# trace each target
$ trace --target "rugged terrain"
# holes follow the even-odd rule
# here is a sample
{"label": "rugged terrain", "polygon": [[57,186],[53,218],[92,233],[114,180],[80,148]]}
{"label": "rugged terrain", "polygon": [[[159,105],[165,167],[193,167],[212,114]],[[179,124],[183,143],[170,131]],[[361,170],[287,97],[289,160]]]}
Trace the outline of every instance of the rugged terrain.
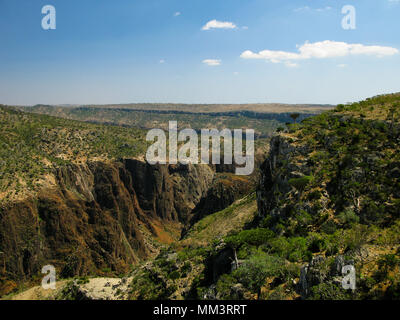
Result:
{"label": "rugged terrain", "polygon": [[[132,170],[130,165],[147,166],[139,160],[123,160],[120,165],[133,178],[120,178],[124,181],[132,181],[132,189],[125,187],[138,204],[135,225],[144,225],[143,242],[162,238],[148,236],[156,233],[148,224],[159,220],[165,230],[168,222],[178,221],[182,226],[180,236],[162,243],[157,240],[158,248],[152,255],[145,252],[157,246],[141,246],[140,237],[128,238],[138,243],[136,254],[138,263],[132,263],[130,270],[119,277],[75,276],[66,281],[55,292],[42,294],[40,288],[32,289],[30,295],[53,299],[336,299],[398,299],[400,295],[400,196],[399,192],[400,182],[400,94],[373,97],[361,102],[338,106],[333,110],[279,129],[279,133],[271,139],[268,156],[261,166],[256,192],[242,180],[216,168],[166,167],[164,176],[173,181],[170,188],[158,189],[153,184],[149,184],[151,190],[162,190],[174,195],[153,199],[140,187],[135,187],[133,181],[142,180],[134,175],[140,173],[146,181],[153,169]],[[356,271],[356,290],[345,290],[342,286],[342,267],[352,265]],[[169,207],[168,211],[153,210],[149,203],[160,203]],[[141,212],[156,217],[147,224]],[[112,199],[109,209],[119,207],[118,200]],[[200,171],[197,176],[192,173],[182,174],[191,170]],[[126,210],[119,210],[119,220]],[[95,205],[107,208],[102,201]],[[206,186],[200,188],[197,178]],[[148,255],[146,259],[140,259],[142,255]],[[191,190],[195,185],[198,192]]]}
{"label": "rugged terrain", "polygon": [[0,225],[1,278],[0,283],[1,294],[12,292],[19,285],[41,277],[41,267],[50,264],[55,266],[61,278],[94,275],[115,275],[127,273],[135,265],[157,254],[162,246],[179,240],[183,231],[194,220],[194,215],[204,213],[207,208],[204,203],[212,208],[211,213],[226,207],[254,187],[250,178],[237,178],[221,166],[195,165],[161,165],[151,166],[144,161],[142,155],[147,144],[143,141],[143,132],[135,129],[96,125],[39,115],[32,115],[7,107],[0,107],[2,155]]}
{"label": "rugged terrain", "polygon": [[[198,222],[179,243],[160,253],[157,258],[134,270],[130,275],[130,285],[119,298],[130,299],[313,299],[398,299],[400,295],[399,192],[400,94],[374,97],[358,103],[339,106],[334,110],[306,120],[301,125],[295,124],[272,139],[268,159],[263,163],[257,193],[257,213],[250,214],[245,208],[252,208],[255,200],[250,197],[227,208]],[[342,286],[342,267],[351,265],[356,269],[356,290],[345,290]],[[238,228],[225,228],[229,223],[242,214],[247,217]],[[63,295],[76,291],[81,292],[79,284],[70,283]],[[213,230],[222,230],[218,236]]]}

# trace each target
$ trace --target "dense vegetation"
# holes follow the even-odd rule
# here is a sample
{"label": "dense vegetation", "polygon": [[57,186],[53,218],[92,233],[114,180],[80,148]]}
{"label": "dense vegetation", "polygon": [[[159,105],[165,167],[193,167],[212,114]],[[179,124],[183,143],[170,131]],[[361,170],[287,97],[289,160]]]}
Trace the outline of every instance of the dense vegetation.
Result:
{"label": "dense vegetation", "polygon": [[[399,297],[400,278],[398,274],[400,263],[399,237],[400,217],[400,156],[399,152],[400,132],[400,94],[377,97],[349,105],[340,105],[334,110],[306,120],[300,125],[292,125],[280,138],[295,147],[295,151],[278,156],[275,171],[272,176],[272,184],[286,179],[291,189],[288,193],[277,187],[271,187],[270,212],[260,212],[264,218],[259,222],[259,226],[267,229],[254,229],[252,237],[243,232],[236,235],[235,243],[239,258],[246,259],[245,267],[250,272],[262,262],[267,268],[273,256],[284,260],[287,264],[282,263],[272,276],[278,279],[260,298],[280,297],[287,298],[295,295],[300,289],[293,285],[301,274],[292,273],[291,281],[287,280],[287,274],[318,255],[329,271],[339,254],[346,259],[355,263],[358,287],[354,293],[342,289],[340,285],[330,283],[321,264],[316,274],[327,280],[314,285],[306,296],[310,299],[389,298]],[[230,275],[219,280],[224,287],[228,287],[227,283],[246,283],[246,277],[242,278],[240,268]],[[253,293],[260,289],[248,284],[246,288]],[[299,177],[290,178],[294,171]],[[264,287],[263,280],[258,284]],[[227,292],[226,297],[232,296]]]}
{"label": "dense vegetation", "polygon": [[[185,252],[184,259],[172,268],[166,268],[164,272],[180,278],[182,273],[180,269],[172,270],[187,261],[197,258],[202,267],[196,272],[190,288],[183,296],[187,298],[248,299],[381,299],[400,299],[400,155],[399,151],[400,133],[400,94],[376,97],[348,105],[340,105],[334,110],[292,125],[281,133],[279,140],[291,145],[291,151],[276,158],[276,167],[268,184],[270,198],[265,200],[269,206],[267,211],[259,210],[259,214],[252,223],[247,223],[242,231],[234,230],[224,237],[216,237],[206,247],[192,241],[180,252]],[[344,290],[336,276],[341,259],[345,262],[354,265],[356,270],[356,291]],[[225,210],[199,222],[192,229],[210,228],[213,220],[218,226],[222,221],[215,218],[224,216]],[[307,291],[301,289],[300,269],[309,262],[309,281]],[[215,270],[215,264],[220,262],[227,250],[232,250],[234,258],[226,258],[232,266],[224,270]],[[157,289],[158,294],[152,298],[171,297],[176,280],[170,280],[168,287]],[[156,281],[148,276],[140,279],[140,289]],[[139,280],[134,280],[133,293],[138,289]],[[170,247],[169,255],[178,249]],[[263,168],[271,166],[268,160]],[[162,254],[154,263],[159,264]],[[145,298],[149,295],[133,296]]]}

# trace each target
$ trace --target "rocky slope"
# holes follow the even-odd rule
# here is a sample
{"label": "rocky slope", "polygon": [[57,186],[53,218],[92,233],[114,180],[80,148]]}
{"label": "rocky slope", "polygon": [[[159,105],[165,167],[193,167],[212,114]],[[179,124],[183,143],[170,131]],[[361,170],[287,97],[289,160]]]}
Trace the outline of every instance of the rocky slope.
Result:
{"label": "rocky slope", "polygon": [[[207,216],[193,225],[189,232],[183,239],[163,248],[157,256],[134,267],[132,271],[120,278],[76,278],[69,281],[65,281],[54,291],[50,290],[44,291],[39,287],[16,295],[12,299],[20,299],[28,297],[28,299],[36,299],[39,292],[44,299],[100,300],[153,299],[181,299],[196,298],[198,289],[207,283],[215,281],[222,274],[232,269],[232,251],[223,247],[222,251],[211,244],[217,240],[221,240],[230,233],[239,231],[254,219],[257,211],[255,195],[253,194],[236,201],[226,209]],[[204,298],[202,294],[199,298]]]}
{"label": "rocky slope", "polygon": [[[376,97],[346,106],[340,105],[333,111],[304,121],[302,126],[293,126],[286,132],[272,139],[269,158],[262,164],[260,183],[257,193],[259,217],[261,224],[274,232],[277,236],[290,242],[297,241],[296,258],[288,258],[303,265],[300,272],[297,286],[292,287],[302,298],[319,299],[374,299],[378,298],[393,299],[399,296],[400,241],[398,234],[400,211],[399,175],[400,111],[400,94]],[[357,289],[349,292],[342,288],[342,268],[345,264],[355,266]],[[305,239],[301,248],[301,239]]]}
{"label": "rocky slope", "polygon": [[[253,220],[243,224],[241,229],[231,229],[224,227],[222,216],[230,217],[230,210],[218,212],[199,221],[191,228],[179,247],[173,246],[133,276],[128,298],[137,299],[161,298],[234,299],[400,299],[400,196],[399,192],[400,94],[376,97],[346,106],[339,105],[335,110],[307,120],[300,125],[292,125],[272,139],[268,158],[262,165],[257,195],[258,211]],[[342,286],[344,266],[355,267],[355,290],[349,290]],[[239,207],[237,212],[245,212],[245,207]],[[217,230],[226,231],[219,236]]]}
{"label": "rocky slope", "polygon": [[8,277],[18,279],[28,278],[38,273],[43,265],[54,264],[59,267],[63,277],[88,274],[107,269],[119,273],[127,272],[131,265],[150,256],[154,249],[151,244],[146,242],[140,226],[150,231],[157,240],[168,243],[178,238],[182,223],[189,219],[191,211],[210,188],[214,174],[209,166],[192,166],[180,167],[152,166],[137,160],[126,160],[119,162],[103,163],[99,162],[61,167],[56,170],[54,187],[41,190],[36,197],[9,204],[0,209],[0,248],[6,257],[5,266]]}
{"label": "rocky slope", "polygon": [[[212,191],[221,187],[223,170],[204,165],[150,165],[134,156],[126,145],[140,146],[136,151],[142,150],[145,144],[140,139],[142,133],[137,130],[87,124],[44,116],[26,114],[12,109],[0,107],[1,132],[0,142],[9,152],[2,152],[1,164],[5,168],[1,175],[0,187],[4,190],[0,197],[0,296],[14,290],[18,284],[40,278],[42,266],[50,264],[55,266],[59,277],[64,278],[88,275],[116,275],[128,272],[135,265],[157,254],[162,246],[179,240],[183,229],[189,226],[200,203],[208,203],[216,209],[227,206],[252,188],[249,180],[230,181],[223,193],[214,195]],[[20,188],[16,191],[14,181],[19,181]],[[111,154],[103,153],[109,145]]]}
{"label": "rocky slope", "polygon": [[[212,168],[208,187],[204,189],[203,197],[191,197],[194,193],[188,186],[197,177],[185,174],[190,168],[169,167],[167,171],[171,178],[173,192],[159,184],[151,190],[164,190],[174,196],[152,200],[146,188],[133,187],[140,209],[148,214],[167,221],[190,222],[183,239],[160,251],[154,259],[136,266],[127,277],[108,281],[115,286],[113,290],[98,288],[97,283],[105,283],[102,279],[77,279],[68,283],[56,298],[66,299],[101,298],[102,292],[108,292],[107,298],[146,299],[398,299],[400,295],[400,174],[400,124],[400,94],[376,97],[346,106],[340,105],[334,110],[293,125],[272,139],[268,159],[262,164],[257,196],[247,196],[224,209],[197,221],[192,213],[213,210],[207,202],[212,201],[216,208],[234,200],[226,192],[242,195],[241,181],[231,187],[232,179],[227,183],[223,173],[215,174]],[[342,287],[344,265],[355,267],[356,288],[350,291]],[[154,173],[136,169],[145,164],[138,162],[134,170],[124,163],[124,168],[137,175],[132,181],[147,181]],[[138,212],[138,221],[145,222]],[[177,204],[168,199],[180,199]],[[191,207],[185,210],[184,201]],[[182,189],[182,180],[187,187]]]}

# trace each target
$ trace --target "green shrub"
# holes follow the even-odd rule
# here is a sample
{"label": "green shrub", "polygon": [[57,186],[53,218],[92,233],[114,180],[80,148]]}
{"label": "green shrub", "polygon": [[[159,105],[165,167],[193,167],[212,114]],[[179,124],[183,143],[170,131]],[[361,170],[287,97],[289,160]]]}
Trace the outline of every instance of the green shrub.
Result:
{"label": "green shrub", "polygon": [[324,233],[329,234],[333,234],[337,230],[337,226],[335,222],[332,220],[328,220],[321,225],[321,229]]}
{"label": "green shrub", "polygon": [[309,260],[311,254],[308,249],[307,240],[302,237],[284,238],[286,237],[279,237],[269,241],[268,244],[271,249],[271,253],[274,253],[283,258],[293,262],[297,262],[302,261]]}
{"label": "green shrub", "polygon": [[228,245],[232,247],[237,248],[244,244],[256,245],[260,245],[267,242],[270,239],[276,235],[270,230],[262,228],[258,228],[256,229],[246,230],[242,231],[236,235],[225,237],[225,241]]}
{"label": "green shrub", "polygon": [[321,235],[315,234],[312,237],[311,235],[309,246],[308,245],[309,250],[313,253],[317,253],[323,251],[327,248],[327,241]]}
{"label": "green shrub", "polygon": [[314,178],[311,176],[302,176],[304,177],[297,178],[293,178],[288,181],[289,185],[295,188],[299,191],[302,192],[309,184],[313,182]]}
{"label": "green shrub", "polygon": [[179,279],[181,276],[179,272],[179,271],[176,270],[174,271],[170,273],[169,273],[168,277],[173,280]]}
{"label": "green shrub", "polygon": [[312,287],[310,291],[311,291],[310,295],[308,299],[313,300],[344,300],[349,299],[348,293],[343,289],[340,285],[331,283],[322,283],[320,284]]}
{"label": "green shrub", "polygon": [[238,300],[242,297],[240,297],[232,290],[232,288],[237,282],[236,278],[229,274],[223,274],[219,279],[216,285],[216,289],[220,297],[224,300]]}
{"label": "green shrub", "polygon": [[308,199],[312,201],[313,200],[319,200],[322,196],[322,195],[321,191],[317,190],[316,190],[312,192],[308,195]]}
{"label": "green shrub", "polygon": [[346,209],[345,211],[341,212],[338,216],[339,221],[345,226],[348,227],[352,225],[352,224],[359,223],[360,219],[355,213],[354,211],[350,209]]}
{"label": "green shrub", "polygon": [[311,215],[307,211],[303,210],[300,210],[296,217],[296,219],[300,224],[305,226],[312,223],[313,219]]}
{"label": "green shrub", "polygon": [[343,104],[341,104],[337,105],[337,107],[333,110],[336,112],[340,112],[344,111],[345,107]]}
{"label": "green shrub", "polygon": [[261,288],[265,283],[265,279],[269,276],[283,276],[285,272],[285,265],[283,260],[277,257],[269,255],[265,253],[260,252],[253,256],[240,267],[233,272],[233,276],[248,289],[253,292],[259,295]]}

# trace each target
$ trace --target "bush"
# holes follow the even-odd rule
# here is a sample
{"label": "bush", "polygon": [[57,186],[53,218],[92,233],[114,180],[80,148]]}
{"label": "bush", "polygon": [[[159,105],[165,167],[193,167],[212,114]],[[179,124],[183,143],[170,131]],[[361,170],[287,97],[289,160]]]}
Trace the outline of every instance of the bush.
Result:
{"label": "bush", "polygon": [[343,104],[341,104],[337,105],[337,107],[333,110],[336,112],[340,112],[344,111],[345,107]]}
{"label": "bush", "polygon": [[179,272],[177,271],[178,270],[174,271],[169,274],[169,278],[173,280],[179,279],[181,277]]}
{"label": "bush", "polygon": [[296,219],[301,225],[307,226],[307,225],[312,223],[313,219],[311,215],[308,212],[304,210],[299,210],[301,211],[297,214]]}
{"label": "bush", "polygon": [[301,192],[315,179],[311,176],[302,176],[304,177],[297,178],[293,178],[288,181],[289,185],[295,188],[299,191]]}
{"label": "bush", "polygon": [[322,251],[326,249],[327,247],[327,241],[321,236],[317,234],[315,234],[311,236],[309,246],[308,245],[309,250],[313,253],[317,253]]}
{"label": "bush", "polygon": [[322,195],[321,191],[317,190],[316,190],[312,192],[308,195],[308,199],[312,201],[313,200],[319,200],[322,196]]}
{"label": "bush", "polygon": [[385,299],[390,300],[399,300],[400,298],[400,283],[398,282],[395,283],[390,285],[387,289],[385,295]]}
{"label": "bush", "polygon": [[386,254],[388,255],[384,255],[380,260],[379,258],[378,264],[379,270],[380,270],[385,274],[386,274],[396,266],[400,263],[400,260],[393,254]]}
{"label": "bush", "polygon": [[232,247],[237,248],[244,244],[248,244],[257,246],[266,243],[270,239],[274,237],[275,235],[271,230],[262,228],[255,229],[247,230],[242,231],[236,235],[225,237],[225,241],[228,245]]}
{"label": "bush", "polygon": [[350,209],[346,209],[345,211],[341,212],[338,216],[339,221],[346,227],[348,227],[352,225],[352,224],[359,223],[360,219],[359,218],[355,213],[354,211]]}
{"label": "bush", "polygon": [[276,253],[278,256],[288,260],[294,262],[309,260],[311,254],[308,249],[307,242],[305,238],[300,237],[288,238],[280,237],[269,241],[269,245],[271,249],[271,253]]}
{"label": "bush", "polygon": [[233,276],[228,274],[223,274],[219,279],[216,285],[216,289],[220,297],[224,300],[239,300],[241,297],[238,296],[237,293],[233,292],[232,288],[237,281],[236,280]]}
{"label": "bush", "polygon": [[349,298],[348,295],[341,286],[337,284],[326,283],[322,283],[320,284],[312,287],[310,291],[311,291],[309,298],[311,300],[345,300]]}
{"label": "bush", "polygon": [[270,276],[281,276],[285,274],[285,265],[283,260],[277,257],[273,256],[260,252],[254,255],[239,268],[233,272],[233,276],[249,290],[260,295],[261,288],[265,283],[266,278]]}
{"label": "bush", "polygon": [[332,220],[327,220],[326,222],[321,225],[321,229],[324,233],[329,234],[333,234],[337,230],[337,226],[335,222]]}

